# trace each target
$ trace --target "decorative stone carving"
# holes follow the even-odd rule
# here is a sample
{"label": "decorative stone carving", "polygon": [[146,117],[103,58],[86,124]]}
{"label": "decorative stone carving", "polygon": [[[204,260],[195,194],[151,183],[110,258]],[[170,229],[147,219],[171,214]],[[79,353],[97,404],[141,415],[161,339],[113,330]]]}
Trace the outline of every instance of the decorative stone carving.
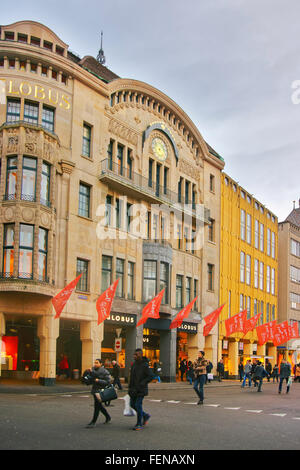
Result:
{"label": "decorative stone carving", "polygon": [[42,212],[40,217],[41,223],[45,228],[49,228],[50,224],[50,219],[49,215],[43,212]]}
{"label": "decorative stone carving", "polygon": [[34,219],[34,212],[33,210],[29,208],[26,208],[22,210],[22,217],[25,222],[32,222]]}
{"label": "decorative stone carving", "polygon": [[135,131],[115,120],[111,119],[109,122],[109,131],[117,136],[122,138],[126,140],[133,145],[137,145],[138,141],[138,135]]}
{"label": "decorative stone carving", "polygon": [[55,140],[53,139],[49,136],[45,134],[44,137],[44,149],[43,147],[44,158],[45,158],[52,163],[53,163],[54,159],[55,159],[56,151]]}
{"label": "decorative stone carving", "polygon": [[198,180],[200,179],[200,173],[198,169],[196,171],[195,167],[186,161],[182,159],[180,159],[179,162],[179,171],[192,178]]}
{"label": "decorative stone carving", "polygon": [[37,153],[37,144],[38,136],[37,131],[27,128],[25,130],[25,137],[26,135],[25,144],[25,151],[26,153],[35,154]]}
{"label": "decorative stone carving", "polygon": [[8,136],[8,140],[7,151],[9,153],[16,153],[18,152],[18,148],[19,140],[18,136]]}
{"label": "decorative stone carving", "polygon": [[4,212],[4,220],[5,222],[9,222],[13,219],[14,213],[13,209],[9,207],[10,208],[6,208]]}

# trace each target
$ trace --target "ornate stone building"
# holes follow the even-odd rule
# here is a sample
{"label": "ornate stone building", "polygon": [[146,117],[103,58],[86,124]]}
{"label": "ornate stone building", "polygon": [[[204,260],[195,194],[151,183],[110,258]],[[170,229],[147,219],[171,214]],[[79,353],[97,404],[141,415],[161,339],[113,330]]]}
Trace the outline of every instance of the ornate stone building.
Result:
{"label": "ornate stone building", "polygon": [[[178,363],[183,358],[194,359],[199,348],[204,349],[213,363],[217,362],[217,325],[206,339],[202,336],[201,318],[219,306],[219,252],[221,171],[225,162],[204,140],[195,125],[179,106],[162,92],[143,82],[120,78],[91,56],[80,58],[46,26],[32,21],[23,21],[1,27],[0,46],[0,139],[1,165],[0,198],[0,264],[0,332],[2,339],[1,365],[3,377],[39,377],[42,384],[54,384],[60,355],[67,354],[71,369],[85,370],[100,355],[109,367],[112,358],[118,358],[126,377],[135,347],[142,347],[152,364],[156,361],[162,362],[162,376],[169,381],[175,380]],[[116,279],[120,279],[110,318],[97,326],[96,299]],[[55,320],[51,298],[80,273],[84,273],[60,318]],[[143,306],[164,287],[165,291],[159,318],[136,328]],[[169,330],[171,318],[196,296],[198,297],[188,321],[176,330]],[[114,340],[119,337],[122,346],[116,351]]]}

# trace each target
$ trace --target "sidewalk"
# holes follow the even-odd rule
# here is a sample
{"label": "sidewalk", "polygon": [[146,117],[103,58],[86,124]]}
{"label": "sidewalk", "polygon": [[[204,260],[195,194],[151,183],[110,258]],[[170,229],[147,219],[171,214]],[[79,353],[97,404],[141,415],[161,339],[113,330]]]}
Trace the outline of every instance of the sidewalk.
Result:
{"label": "sidewalk", "polygon": [[[0,393],[15,394],[42,394],[46,395],[53,394],[89,393],[90,393],[91,386],[86,386],[77,380],[67,380],[57,381],[55,385],[51,386],[40,386],[37,380],[19,381],[11,379],[2,379],[0,381]],[[163,390],[186,389],[190,389],[193,387],[187,382],[163,383],[165,382],[158,383],[152,382],[148,385],[149,391],[154,390]],[[223,380],[221,383],[215,380],[205,386],[207,387],[224,387],[241,386],[240,380]],[[122,385],[125,393],[128,389],[128,384]]]}

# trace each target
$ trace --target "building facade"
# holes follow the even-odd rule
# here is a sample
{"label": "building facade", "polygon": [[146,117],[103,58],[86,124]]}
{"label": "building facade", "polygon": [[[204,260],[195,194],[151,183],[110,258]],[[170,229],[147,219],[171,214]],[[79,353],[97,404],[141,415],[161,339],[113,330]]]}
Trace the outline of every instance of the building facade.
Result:
{"label": "building facade", "polygon": [[236,333],[226,338],[225,320],[246,309],[248,319],[261,312],[258,325],[278,319],[278,226],[277,217],[258,201],[236,182],[223,172],[222,177],[221,204],[220,290],[220,304],[225,303],[219,322],[219,357],[223,358],[226,370],[229,376],[238,376],[238,365],[255,355],[263,360],[268,358],[273,365],[277,362],[277,351],[271,341],[262,346],[258,345],[256,331],[249,332],[244,337],[242,333]]}
{"label": "building facade", "polygon": [[[278,306],[279,310],[278,321],[282,322],[287,320],[290,324],[297,321],[300,327],[300,233],[300,204],[298,208],[294,207],[292,211],[284,221],[279,223],[278,232],[278,259],[280,268],[278,281],[279,285]],[[285,358],[293,365],[300,362],[300,339],[289,340],[286,344],[281,345],[279,349],[280,356]]]}
{"label": "building facade", "polygon": [[[0,263],[2,267],[0,282],[0,320],[2,344],[1,360],[2,376],[38,377],[44,385],[54,384],[60,355],[67,355],[71,369],[85,370],[100,355],[109,367],[111,360],[117,358],[126,378],[135,347],[142,347],[151,363],[161,362],[163,379],[175,381],[178,364],[181,358],[195,359],[199,348],[206,350],[207,355],[216,365],[218,336],[216,326],[207,338],[203,338],[201,319],[219,305],[219,269],[221,172],[225,162],[204,140],[195,125],[179,106],[166,95],[146,83],[119,77],[90,56],[80,57],[69,51],[68,46],[44,25],[29,20],[1,27],[0,48],[0,138],[1,166],[0,197]],[[97,324],[96,299],[117,278],[119,282],[110,317],[101,324]],[[55,319],[51,299],[81,272],[82,276],[59,319]],[[136,327],[144,305],[163,288],[165,289],[159,319],[152,319],[142,326]],[[188,320],[177,330],[168,329],[172,318],[197,295],[198,299]]]}

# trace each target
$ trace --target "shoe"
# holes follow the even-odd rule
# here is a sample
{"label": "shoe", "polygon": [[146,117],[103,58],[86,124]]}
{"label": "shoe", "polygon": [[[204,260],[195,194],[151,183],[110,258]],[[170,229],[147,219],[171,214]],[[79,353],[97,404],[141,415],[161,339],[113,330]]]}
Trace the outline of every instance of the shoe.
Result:
{"label": "shoe", "polygon": [[261,390],[257,390],[257,392],[263,392]]}
{"label": "shoe", "polygon": [[106,424],[110,423],[111,419],[111,417],[107,417],[104,423],[102,424]]}
{"label": "shoe", "polygon": [[197,404],[199,405],[203,404],[203,400],[199,400]]}
{"label": "shoe", "polygon": [[90,429],[91,428],[95,428],[96,427],[96,423],[92,422],[88,423],[85,427],[85,428]]}
{"label": "shoe", "polygon": [[278,391],[278,394],[281,394],[281,391]]}
{"label": "shoe", "polygon": [[147,416],[143,418],[143,426],[145,426],[148,422],[151,417],[151,415],[147,415]]}
{"label": "shoe", "polygon": [[133,429],[133,430],[138,431],[143,429],[143,426],[141,425],[136,425]]}

